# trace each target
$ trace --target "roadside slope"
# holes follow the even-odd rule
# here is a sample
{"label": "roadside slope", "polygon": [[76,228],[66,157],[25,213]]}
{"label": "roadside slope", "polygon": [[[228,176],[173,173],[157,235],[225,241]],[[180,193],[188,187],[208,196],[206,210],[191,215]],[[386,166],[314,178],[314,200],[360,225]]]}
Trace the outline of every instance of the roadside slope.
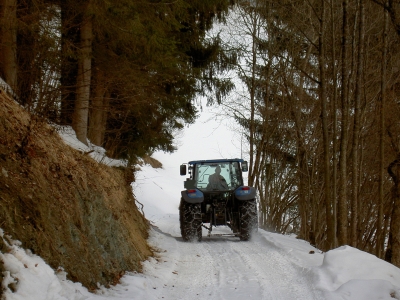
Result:
{"label": "roadside slope", "polygon": [[[148,223],[137,209],[130,184],[133,179],[132,170],[125,170],[109,167],[98,163],[86,155],[65,145],[53,128],[32,117],[0,89],[0,228],[13,239],[21,241],[23,247],[42,257],[54,270],[61,266],[67,273],[69,279],[80,282],[89,289],[97,289],[97,283],[107,286],[116,283],[126,271],[140,271],[142,261],[152,254],[147,242]],[[6,253],[9,249],[0,238],[0,252]],[[0,263],[0,282],[2,268]]]}

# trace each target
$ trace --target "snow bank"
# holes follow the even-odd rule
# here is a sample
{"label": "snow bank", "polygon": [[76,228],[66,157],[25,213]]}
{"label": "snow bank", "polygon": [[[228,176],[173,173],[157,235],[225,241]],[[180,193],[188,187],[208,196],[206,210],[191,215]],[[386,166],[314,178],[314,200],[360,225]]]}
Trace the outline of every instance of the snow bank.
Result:
{"label": "snow bank", "polygon": [[100,147],[93,144],[87,139],[88,146],[78,140],[74,131],[71,126],[66,126],[52,125],[56,129],[60,136],[66,144],[75,149],[89,154],[92,158],[98,162],[102,163],[109,166],[126,166],[127,162],[123,160],[118,160],[107,157],[105,148]]}
{"label": "snow bank", "polygon": [[400,299],[400,269],[391,264],[384,261],[373,255],[348,246],[343,246],[325,253],[322,265],[315,270],[319,276],[318,287],[325,291],[327,300],[346,299],[358,300],[373,299]]}
{"label": "snow bank", "polygon": [[5,271],[3,273],[4,278],[1,285],[5,299],[10,300],[25,300],[29,299],[34,300],[44,299],[59,300],[77,300],[86,299],[85,293],[87,296],[91,294],[80,284],[71,282],[66,280],[66,273],[61,269],[57,270],[57,273],[40,257],[31,253],[29,250],[25,250],[20,247],[21,242],[11,240],[10,237],[6,237],[0,228],[0,236],[8,249],[7,253],[0,253],[0,260],[3,264]]}

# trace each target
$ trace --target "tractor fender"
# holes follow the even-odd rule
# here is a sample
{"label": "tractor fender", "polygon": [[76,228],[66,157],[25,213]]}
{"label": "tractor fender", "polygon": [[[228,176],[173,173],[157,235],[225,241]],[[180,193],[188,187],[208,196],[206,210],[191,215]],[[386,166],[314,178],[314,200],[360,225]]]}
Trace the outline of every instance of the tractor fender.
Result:
{"label": "tractor fender", "polygon": [[182,198],[186,201],[185,202],[193,204],[198,203],[202,203],[204,200],[204,195],[200,190],[196,189],[189,189],[191,190],[187,190],[181,191]]}
{"label": "tractor fender", "polygon": [[255,199],[256,195],[256,190],[254,187],[240,186],[242,187],[238,187],[235,191],[235,196],[237,199],[242,201],[251,200]]}

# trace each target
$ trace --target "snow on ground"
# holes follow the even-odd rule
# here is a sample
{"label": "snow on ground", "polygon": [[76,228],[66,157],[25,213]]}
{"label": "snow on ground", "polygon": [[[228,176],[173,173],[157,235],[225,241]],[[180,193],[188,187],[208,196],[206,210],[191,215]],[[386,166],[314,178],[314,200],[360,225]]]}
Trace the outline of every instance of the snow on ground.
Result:
{"label": "snow on ground", "polygon": [[[185,135],[181,137],[179,150],[173,154],[156,153],[155,157],[163,163],[163,169],[153,169],[148,166],[143,166],[137,176],[137,182],[133,184],[135,195],[144,206],[145,215],[153,225],[150,234],[149,243],[159,251],[156,256],[143,263],[144,274],[129,273],[122,278],[120,284],[109,289],[100,286],[95,294],[88,292],[81,284],[72,282],[66,279],[66,273],[61,269],[54,271],[39,257],[23,249],[23,245],[17,241],[13,241],[0,230],[0,236],[10,244],[13,249],[8,253],[0,253],[0,260],[4,262],[5,277],[2,283],[5,299],[27,299],[34,300],[53,299],[84,300],[118,299],[122,300],[135,299],[209,299],[214,300],[233,299],[309,300],[314,299],[339,300],[400,299],[400,269],[379,259],[374,256],[351,247],[345,246],[323,253],[306,242],[292,237],[260,230],[250,242],[241,242],[235,237],[217,236],[207,237],[204,230],[202,243],[184,243],[180,236],[178,216],[178,205],[184,178],[179,176],[179,164],[194,159],[240,157],[240,146],[236,135],[227,130],[225,122],[221,123],[204,115],[195,124],[185,130]],[[89,151],[86,146],[75,141],[73,133],[69,133],[70,144],[80,145],[82,151]],[[229,233],[229,229],[221,227],[216,230],[220,233]],[[102,153],[102,149],[97,149],[97,153]],[[232,142],[237,143],[232,148]]]}
{"label": "snow on ground", "polygon": [[89,155],[96,161],[109,166],[126,166],[126,161],[118,160],[110,158],[106,156],[106,150],[103,148],[90,143],[89,139],[87,142],[88,144],[86,145],[77,139],[74,131],[71,126],[65,126],[53,125],[66,144],[73,148]]}

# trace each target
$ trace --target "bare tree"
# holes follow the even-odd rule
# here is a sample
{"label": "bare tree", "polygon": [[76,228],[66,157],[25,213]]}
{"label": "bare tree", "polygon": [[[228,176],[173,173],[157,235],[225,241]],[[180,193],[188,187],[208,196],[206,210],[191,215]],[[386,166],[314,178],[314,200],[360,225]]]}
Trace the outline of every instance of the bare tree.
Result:
{"label": "bare tree", "polygon": [[352,150],[352,192],[351,209],[350,232],[350,243],[353,247],[357,247],[358,237],[358,207],[358,198],[359,180],[358,176],[359,172],[359,155],[360,127],[361,107],[362,79],[363,74],[364,48],[364,0],[359,0],[359,13],[358,40],[357,63],[356,85],[355,89],[354,112],[353,137]]}
{"label": "bare tree", "polygon": [[333,248],[335,239],[335,231],[332,214],[331,173],[331,168],[330,137],[328,131],[328,101],[327,90],[326,65],[325,57],[326,53],[325,51],[326,31],[326,14],[325,1],[321,0],[321,11],[319,37],[319,52],[318,56],[319,62],[320,77],[319,84],[319,95],[321,106],[321,112],[323,140],[324,162],[324,167],[323,169],[325,185],[325,215],[327,227],[327,248]]}
{"label": "bare tree", "polygon": [[388,46],[387,42],[388,26],[388,18],[386,10],[384,13],[384,17],[382,37],[382,54],[381,77],[381,85],[380,98],[379,115],[380,115],[379,126],[379,184],[378,212],[377,225],[376,254],[378,257],[382,257],[383,246],[384,240],[383,232],[384,196],[384,183],[385,179],[384,172],[385,167],[384,150],[385,122],[385,115],[384,111],[386,94],[386,90],[387,70],[386,66]]}
{"label": "bare tree", "polygon": [[340,144],[339,171],[340,175],[339,188],[338,211],[338,241],[339,245],[343,245],[347,244],[348,213],[347,198],[347,153],[348,135],[349,113],[349,101],[348,97],[349,93],[348,89],[349,73],[348,55],[349,51],[348,42],[349,33],[348,22],[348,1],[344,0],[342,9],[343,16],[341,49],[342,53],[342,57],[341,62],[342,66],[341,75],[341,104],[342,102],[341,111],[342,115],[341,128],[341,140]]}

